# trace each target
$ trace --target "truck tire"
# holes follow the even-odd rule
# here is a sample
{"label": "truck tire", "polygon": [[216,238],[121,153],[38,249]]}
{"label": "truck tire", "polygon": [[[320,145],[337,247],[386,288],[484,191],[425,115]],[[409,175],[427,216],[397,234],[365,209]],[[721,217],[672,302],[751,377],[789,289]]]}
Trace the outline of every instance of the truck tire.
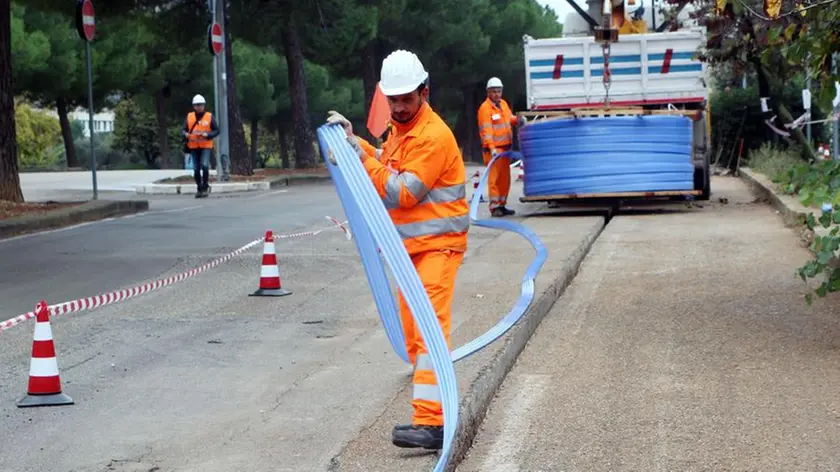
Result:
{"label": "truck tire", "polygon": [[694,189],[702,191],[701,195],[696,198],[696,200],[703,200],[705,201],[710,199],[710,177],[707,167],[695,167],[694,172]]}

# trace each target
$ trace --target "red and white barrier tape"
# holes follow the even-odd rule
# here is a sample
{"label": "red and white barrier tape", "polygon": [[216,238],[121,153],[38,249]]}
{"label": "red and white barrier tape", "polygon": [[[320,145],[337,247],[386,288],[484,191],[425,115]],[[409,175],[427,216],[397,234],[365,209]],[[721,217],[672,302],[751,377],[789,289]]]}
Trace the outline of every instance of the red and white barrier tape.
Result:
{"label": "red and white barrier tape", "polygon": [[[226,262],[244,252],[263,242],[264,238],[254,240],[230,253],[203,265],[185,272],[149,283],[127,289],[122,289],[103,294],[49,306],[50,317],[92,309],[122,301],[170,285],[180,282]],[[12,327],[36,316],[36,312],[32,311],[7,320],[0,323],[0,333]],[[284,239],[318,235],[326,230],[321,230],[275,235],[274,239]],[[348,229],[334,218],[327,216],[333,223],[349,235]]]}

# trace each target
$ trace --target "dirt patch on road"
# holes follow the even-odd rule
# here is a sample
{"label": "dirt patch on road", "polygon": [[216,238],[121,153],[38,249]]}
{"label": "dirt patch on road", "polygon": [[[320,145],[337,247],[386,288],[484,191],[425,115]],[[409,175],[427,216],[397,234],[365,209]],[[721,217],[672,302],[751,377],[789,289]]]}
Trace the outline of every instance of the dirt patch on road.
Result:
{"label": "dirt patch on road", "polygon": [[38,215],[46,213],[53,210],[61,209],[80,205],[82,202],[63,203],[51,201],[35,203],[18,203],[6,201],[0,201],[0,220],[5,220],[13,218],[31,215]]}

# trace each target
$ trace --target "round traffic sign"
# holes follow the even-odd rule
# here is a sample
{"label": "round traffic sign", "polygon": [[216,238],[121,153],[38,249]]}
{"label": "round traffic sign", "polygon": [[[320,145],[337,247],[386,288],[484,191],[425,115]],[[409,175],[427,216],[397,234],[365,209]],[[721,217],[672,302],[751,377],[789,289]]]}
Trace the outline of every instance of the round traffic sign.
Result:
{"label": "round traffic sign", "polygon": [[218,55],[222,52],[224,43],[224,39],[222,30],[221,26],[217,23],[213,23],[210,27],[208,31],[208,38],[210,50],[211,54]]}
{"label": "round traffic sign", "polygon": [[90,0],[77,0],[76,17],[76,24],[80,37],[84,40],[89,42],[94,39],[96,29],[95,22],[95,13],[92,1]]}

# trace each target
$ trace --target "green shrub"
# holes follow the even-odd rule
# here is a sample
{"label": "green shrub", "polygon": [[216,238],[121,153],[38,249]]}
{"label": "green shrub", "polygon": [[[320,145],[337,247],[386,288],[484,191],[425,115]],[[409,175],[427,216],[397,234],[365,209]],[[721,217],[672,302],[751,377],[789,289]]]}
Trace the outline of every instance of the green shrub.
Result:
{"label": "green shrub", "polygon": [[[129,168],[145,168],[145,165],[139,166],[134,166],[135,163],[131,161],[126,153],[114,147],[114,137],[113,133],[96,133],[94,137],[95,150],[97,165],[97,169],[106,170]],[[90,142],[90,138],[82,138],[74,143],[78,161],[80,166],[86,169],[91,169]]]}
{"label": "green shrub", "polygon": [[63,157],[62,138],[59,120],[45,113],[34,109],[24,103],[16,103],[15,108],[16,136],[18,148],[18,156],[20,169],[45,169],[59,167]]}
{"label": "green shrub", "polygon": [[797,147],[793,147],[786,149],[781,148],[768,143],[764,143],[757,149],[751,150],[748,155],[748,163],[749,167],[767,176],[776,183],[784,179],[788,171],[803,166],[807,168],[807,163],[801,159],[801,150]]}
{"label": "green shrub", "polygon": [[[737,156],[740,139],[744,139],[744,153],[760,148],[764,143],[775,142],[779,147],[784,148],[784,141],[765,124],[757,87],[753,86],[745,89],[732,87],[729,91],[715,89],[710,94],[710,101],[713,153],[712,156],[717,156],[720,151],[720,165],[726,167],[734,167]],[[798,117],[805,111],[802,107],[801,92],[803,86],[801,78],[787,83],[780,98],[794,118]],[[812,142],[823,142],[827,139],[826,126],[814,125],[812,129]],[[825,115],[812,106],[811,120],[825,119]],[[780,122],[778,117],[776,123]]]}

